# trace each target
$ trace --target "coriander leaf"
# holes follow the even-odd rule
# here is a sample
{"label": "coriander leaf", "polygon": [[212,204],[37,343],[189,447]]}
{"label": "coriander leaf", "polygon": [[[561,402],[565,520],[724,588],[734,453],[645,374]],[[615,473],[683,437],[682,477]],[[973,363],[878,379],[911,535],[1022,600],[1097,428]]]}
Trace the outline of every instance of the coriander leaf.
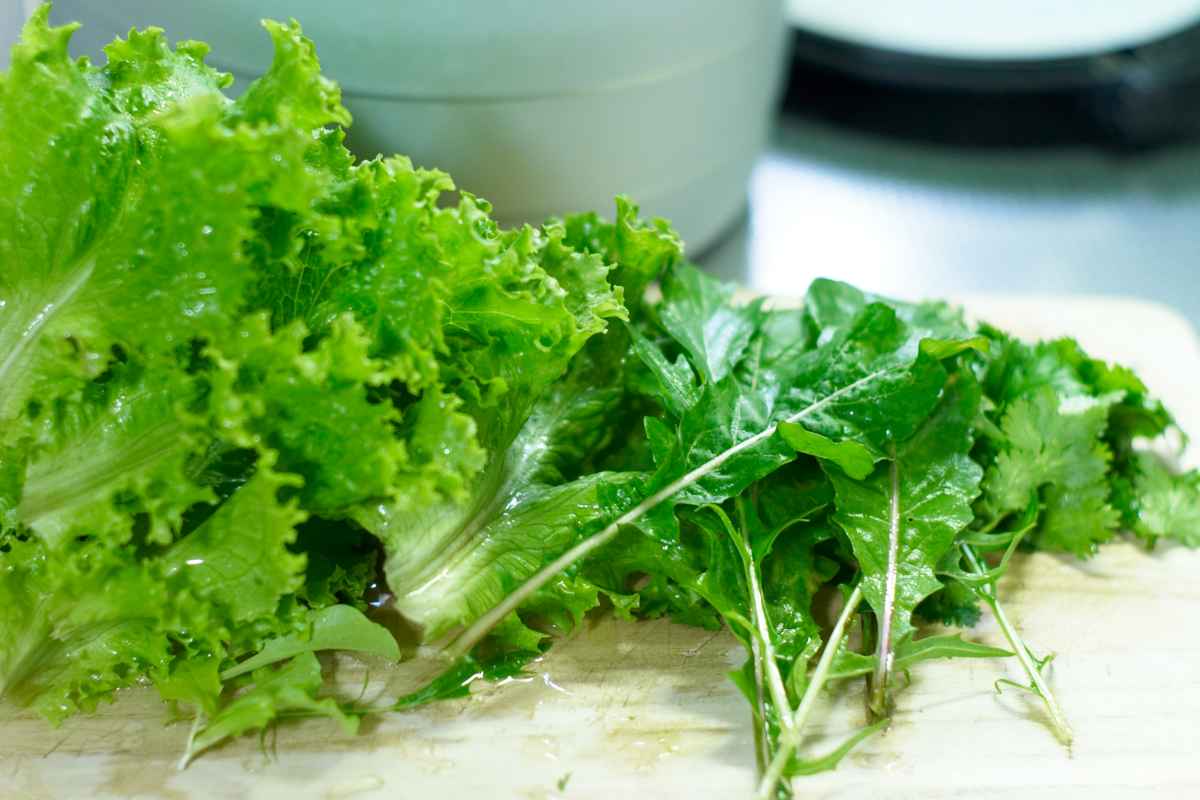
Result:
{"label": "coriander leaf", "polygon": [[1070,552],[1080,557],[1086,557],[1094,554],[1098,545],[1113,538],[1119,523],[1119,514],[1108,502],[1108,486],[1097,483],[1073,491],[1050,488],[1045,492],[1043,515],[1032,541],[1038,546],[1048,549]]}
{"label": "coriander leaf", "polygon": [[1107,435],[1110,440],[1117,439],[1123,443],[1135,437],[1153,438],[1161,434],[1175,422],[1160,401],[1150,396],[1147,387],[1129,368],[1089,357],[1073,339],[1063,339],[1052,343],[1062,359],[1072,365],[1093,396],[1100,397],[1119,395],[1120,399],[1110,407]]}
{"label": "coriander leaf", "polygon": [[1080,396],[1063,400],[1047,385],[1029,397],[1012,402],[1000,423],[1004,439],[984,481],[984,510],[995,517],[1022,510],[1036,491],[1043,497],[1044,514],[1032,540],[1040,546],[1084,556],[1091,554],[1097,544],[1113,536],[1119,517],[1107,501],[1110,452],[1101,438],[1107,424],[1109,407],[1120,397],[1111,395],[1096,399]]}
{"label": "coriander leaf", "polygon": [[1011,403],[1049,389],[1063,397],[1088,394],[1088,387],[1078,374],[1074,364],[1063,357],[1065,349],[1075,343],[1064,340],[1028,344],[985,324],[981,330],[991,343],[992,354],[981,380],[986,394],[1002,411]]}
{"label": "coriander leaf", "polygon": [[1170,471],[1160,460],[1144,454],[1138,460],[1139,473],[1136,481],[1137,513],[1134,530],[1138,535],[1152,539],[1162,537],[1175,540],[1189,547],[1200,547],[1200,470],[1179,474]]}

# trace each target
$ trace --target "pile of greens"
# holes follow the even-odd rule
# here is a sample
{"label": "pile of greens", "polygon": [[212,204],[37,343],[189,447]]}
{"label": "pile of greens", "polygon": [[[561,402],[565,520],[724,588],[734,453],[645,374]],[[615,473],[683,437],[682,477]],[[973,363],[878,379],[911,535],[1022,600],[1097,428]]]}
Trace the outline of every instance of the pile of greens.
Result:
{"label": "pile of greens", "polygon": [[[1131,372],[1090,358],[1070,339],[1029,345],[988,326],[969,327],[953,307],[889,302],[838,282],[816,281],[800,310],[773,310],[688,267],[666,222],[641,223],[632,204],[619,199],[613,223],[589,213],[510,231],[497,226],[486,202],[455,189],[447,176],[396,157],[357,162],[342,143],[349,116],[297,24],[265,24],[276,46],[272,68],[234,101],[223,94],[231,79],[205,65],[203,43],[168,44],[153,28],[111,43],[103,68],[67,56],[72,27],[50,28],[45,7],[28,23],[0,89],[0,693],[57,723],[131,685],[150,684],[195,720],[188,755],[286,716],[325,715],[352,727],[364,710],[324,688],[317,650],[345,650],[398,660],[397,639],[373,618],[379,605],[396,611],[446,659],[440,677],[396,703],[396,709],[466,692],[473,677],[513,675],[598,607],[629,619],[661,617],[734,633],[750,655],[734,679],[752,703],[764,798],[786,791],[786,777],[827,767],[888,718],[895,674],[929,658],[1017,656],[1063,738],[1070,735],[1034,657],[1004,614],[995,586],[1013,552],[1036,548],[1087,557],[1122,531],[1200,546],[1200,474],[1178,474],[1136,445],[1174,427],[1170,416]],[[821,687],[864,675],[877,722],[819,759],[796,754],[801,729]],[[1003,651],[948,634],[917,637],[921,620],[970,627],[988,605],[1012,647]],[[813,600],[837,590],[844,598],[833,630],[823,630]]]}

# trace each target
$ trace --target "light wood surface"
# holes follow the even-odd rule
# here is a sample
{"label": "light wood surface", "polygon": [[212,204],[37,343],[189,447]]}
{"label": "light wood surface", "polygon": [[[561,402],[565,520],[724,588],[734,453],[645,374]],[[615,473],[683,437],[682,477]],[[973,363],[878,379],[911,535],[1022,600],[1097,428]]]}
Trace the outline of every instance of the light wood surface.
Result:
{"label": "light wood surface", "polygon": [[[526,800],[636,798],[735,798],[749,796],[754,771],[748,707],[724,675],[744,658],[731,638],[663,622],[632,624],[604,620],[547,654],[528,681],[479,688],[471,698],[369,721],[358,736],[348,736],[322,720],[283,725],[263,743],[251,737],[204,754],[182,773],[175,768],[187,736],[186,722],[167,726],[165,709],[150,690],[123,691],[117,703],[55,729],[27,713],[0,706],[0,798],[287,798],[521,798]],[[1077,736],[1070,753],[1055,741],[1033,699],[1010,689],[997,697],[992,684],[999,677],[1019,678],[1017,665],[990,661],[922,664],[899,697],[891,730],[864,743],[837,771],[796,781],[798,798],[1200,798],[1200,553],[1169,546],[1149,554],[1130,543],[1117,543],[1086,564],[1042,554],[1020,559],[1000,586],[1015,621],[1036,649],[1057,652],[1051,679]],[[1133,365],[1187,427],[1200,435],[1200,344],[1190,323],[1160,307],[1124,299],[964,299],[972,313],[1029,336],[1075,335],[1095,354]],[[853,687],[829,698],[814,719],[810,752],[820,752],[863,721],[861,692]],[[343,658],[334,665],[339,683],[354,684],[364,668]],[[1003,643],[987,617],[970,635],[984,642]]]}

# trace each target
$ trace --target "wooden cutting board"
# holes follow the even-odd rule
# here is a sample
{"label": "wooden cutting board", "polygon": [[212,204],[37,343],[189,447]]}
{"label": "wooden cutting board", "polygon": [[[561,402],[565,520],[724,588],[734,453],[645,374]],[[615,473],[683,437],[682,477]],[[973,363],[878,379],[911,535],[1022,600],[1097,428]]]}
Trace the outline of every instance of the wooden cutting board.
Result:
{"label": "wooden cutting board", "polygon": [[[639,798],[736,798],[749,796],[754,778],[749,708],[724,675],[744,657],[731,637],[663,622],[633,624],[604,620],[552,650],[535,668],[536,678],[479,688],[471,698],[368,721],[358,736],[348,736],[324,720],[282,725],[263,742],[250,737],[206,753],[181,773],[175,767],[187,737],[186,723],[165,726],[165,709],[150,690],[123,691],[116,704],[55,729],[27,713],[0,707],[0,798],[30,800],[46,798],[390,798],[521,798],[525,800]],[[1200,797],[1200,553],[1168,546],[1149,554],[1130,543],[1116,543],[1087,563],[1041,554],[1020,559],[1001,583],[1012,617],[1036,649],[1057,652],[1051,679],[1077,736],[1070,752],[1055,742],[1034,699],[1012,690],[997,696],[992,685],[998,677],[1020,678],[1016,664],[986,661],[923,664],[900,694],[893,727],[860,746],[836,771],[796,781],[798,796],[808,798],[991,798]],[[1128,299],[963,299],[973,314],[1032,338],[1072,334],[1095,354],[1132,365],[1175,412],[1183,426],[1200,436],[1200,344],[1190,323],[1162,307]],[[821,752],[863,721],[861,690],[853,686],[826,701],[813,720],[809,752]],[[362,682],[363,666],[345,658],[334,665],[339,683]],[[987,617],[971,635],[987,643],[1004,643]],[[372,686],[387,682],[386,671],[375,669]]]}

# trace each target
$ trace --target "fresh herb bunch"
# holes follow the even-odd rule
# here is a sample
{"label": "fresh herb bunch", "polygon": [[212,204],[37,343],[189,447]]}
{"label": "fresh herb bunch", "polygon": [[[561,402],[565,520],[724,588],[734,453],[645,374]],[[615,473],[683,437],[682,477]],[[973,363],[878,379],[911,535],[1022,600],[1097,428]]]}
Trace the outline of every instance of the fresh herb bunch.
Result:
{"label": "fresh herb bunch", "polygon": [[[464,192],[448,207],[449,177],[398,157],[356,161],[342,143],[349,116],[297,24],[266,23],[277,50],[272,68],[234,101],[223,94],[231,79],[205,66],[203,43],[168,45],[160,30],[134,31],[108,46],[103,68],[67,56],[71,27],[50,28],[45,6],[32,17],[0,83],[0,650],[0,692],[56,722],[144,682],[195,718],[187,756],[282,717],[323,714],[353,727],[363,710],[328,693],[315,651],[341,650],[399,659],[396,638],[370,616],[382,582],[391,606],[449,660],[438,679],[394,704],[397,709],[466,692],[470,677],[512,675],[601,605],[626,618],[662,617],[734,633],[750,655],[734,679],[752,704],[764,798],[787,792],[787,777],[829,767],[888,718],[895,674],[929,658],[1017,656],[1063,740],[1071,736],[1034,656],[1005,615],[995,585],[1013,554],[1036,547],[1086,557],[1121,531],[1200,546],[1200,475],[1176,473],[1134,444],[1163,435],[1174,422],[1131,371],[1091,359],[1068,339],[1028,346],[941,303],[897,304],[833,281],[816,281],[800,309],[769,309],[689,267],[668,224],[639,222],[636,207],[620,199],[613,223],[591,213],[508,231],[494,223],[487,203]],[[866,676],[876,722],[821,758],[795,753],[813,700],[826,684]],[[969,627],[983,604],[992,610],[1012,649],[1000,651],[951,634],[917,637],[920,619]],[[817,592],[837,588],[844,597],[836,624],[824,633],[813,611]],[[848,642],[850,622],[866,633],[861,647]]]}

